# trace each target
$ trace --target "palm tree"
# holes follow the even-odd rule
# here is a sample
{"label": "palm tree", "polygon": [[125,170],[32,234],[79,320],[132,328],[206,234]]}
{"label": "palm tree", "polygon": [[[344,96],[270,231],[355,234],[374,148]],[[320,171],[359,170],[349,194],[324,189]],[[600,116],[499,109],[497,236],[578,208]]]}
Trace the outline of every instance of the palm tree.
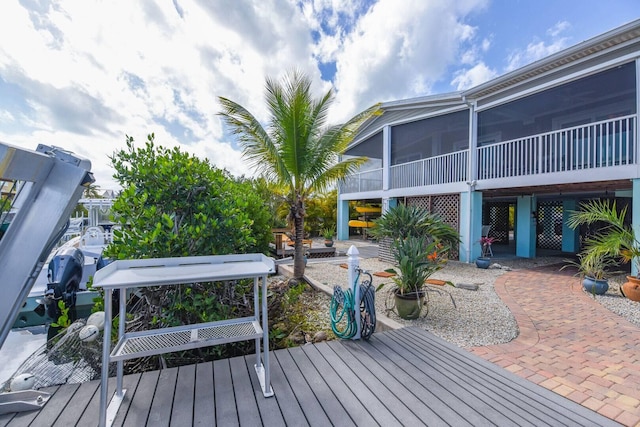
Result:
{"label": "palm tree", "polygon": [[339,157],[346,149],[362,123],[372,116],[382,114],[378,105],[371,107],[343,124],[326,126],[327,114],[335,96],[331,90],[319,99],[313,99],[310,92],[311,80],[300,71],[293,71],[283,78],[282,83],[267,77],[265,97],[270,115],[266,128],[244,107],[224,97],[219,97],[222,107],[220,114],[238,140],[243,150],[243,154],[262,175],[284,186],[288,191],[289,219],[294,223],[295,239],[294,278],[301,279],[304,274],[304,249],[302,243],[304,229],[305,199],[314,191],[324,191],[341,179],[354,172],[367,160],[363,157],[350,158],[340,161]]}
{"label": "palm tree", "polygon": [[83,194],[84,199],[85,198],[102,198],[102,196],[100,193],[100,186],[95,184],[89,184],[89,185],[85,187]]}

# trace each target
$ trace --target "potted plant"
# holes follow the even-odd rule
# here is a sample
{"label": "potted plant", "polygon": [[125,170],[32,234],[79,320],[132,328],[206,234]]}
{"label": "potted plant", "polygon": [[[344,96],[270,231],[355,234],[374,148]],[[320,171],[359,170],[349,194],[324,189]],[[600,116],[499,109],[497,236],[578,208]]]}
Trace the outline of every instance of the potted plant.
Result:
{"label": "potted plant", "polygon": [[482,236],[479,242],[481,246],[482,250],[482,257],[488,257],[490,253],[491,255],[492,253],[491,246],[497,239],[493,237],[486,236]]}
{"label": "potted plant", "polygon": [[[395,303],[395,308],[401,318],[418,318],[424,301],[424,292],[425,280],[444,266],[448,249],[459,243],[459,235],[453,227],[446,223],[438,216],[421,207],[399,204],[386,212],[379,218],[373,221],[377,225],[371,229],[371,234],[378,239],[386,239],[391,242],[390,248],[395,264],[399,270],[399,277],[394,277],[395,287],[392,292]],[[405,311],[404,305],[409,305]],[[384,286],[380,284],[379,289]]]}
{"label": "potted plant", "polygon": [[430,241],[426,236],[409,236],[403,239],[399,239],[394,242],[393,251],[399,274],[391,269],[396,275],[393,279],[395,286],[392,291],[394,302],[394,306],[399,316],[404,319],[415,319],[419,317],[424,302],[425,294],[424,288],[426,280],[435,272],[443,268],[446,262],[446,250],[443,245],[435,241]]}
{"label": "potted plant", "polygon": [[326,247],[332,247],[334,242],[333,243],[334,230],[330,228],[324,228],[321,233],[322,235],[325,239],[324,243]]}
{"label": "potted plant", "polygon": [[477,267],[482,269],[486,269],[491,265],[490,255],[493,255],[491,248],[492,243],[494,243],[497,239],[493,237],[486,236],[482,236],[480,240],[478,241],[481,246],[482,253],[480,257],[477,258],[475,262]]}
{"label": "potted plant", "polygon": [[609,289],[608,280],[608,276],[611,272],[609,270],[616,262],[602,253],[593,251],[594,252],[584,252],[577,255],[578,261],[571,260],[567,260],[567,264],[561,268],[574,267],[578,270],[576,274],[582,278],[583,289],[593,295],[603,295]]}
{"label": "potted plant", "polygon": [[[584,224],[589,225],[597,223],[602,225],[598,233],[588,238],[585,244],[585,252],[591,257],[602,256],[620,260],[624,262],[633,262],[640,275],[640,244],[631,225],[625,223],[627,206],[618,211],[615,201],[611,203],[607,200],[593,200],[582,204],[580,210],[571,212],[568,222],[568,226],[574,229]],[[621,287],[621,291],[624,296],[635,301],[640,301],[640,277],[627,276],[627,281]]]}

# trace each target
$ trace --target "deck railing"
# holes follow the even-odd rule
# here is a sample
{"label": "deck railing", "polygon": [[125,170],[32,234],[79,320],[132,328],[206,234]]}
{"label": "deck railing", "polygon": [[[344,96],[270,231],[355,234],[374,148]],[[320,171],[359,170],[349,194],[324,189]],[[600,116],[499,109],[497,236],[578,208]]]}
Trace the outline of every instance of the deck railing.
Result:
{"label": "deck railing", "polygon": [[518,176],[610,167],[633,164],[637,163],[637,154],[635,148],[636,115],[623,117],[555,131],[479,147],[477,153],[478,179],[510,178]]}
{"label": "deck railing", "polygon": [[468,174],[468,150],[465,150],[392,166],[391,169],[391,188],[402,188],[431,185],[435,185],[466,181]]}

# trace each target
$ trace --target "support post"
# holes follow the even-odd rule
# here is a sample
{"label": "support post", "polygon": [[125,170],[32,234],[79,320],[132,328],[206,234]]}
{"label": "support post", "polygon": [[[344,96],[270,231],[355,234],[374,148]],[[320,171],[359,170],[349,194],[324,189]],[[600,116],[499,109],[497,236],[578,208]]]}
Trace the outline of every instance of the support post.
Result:
{"label": "support post", "polygon": [[348,260],[348,280],[353,292],[354,300],[354,312],[357,329],[357,333],[351,338],[356,340],[361,338],[360,309],[360,286],[356,281],[357,275],[356,271],[359,266],[359,257],[358,259],[359,251],[353,244],[347,252]]}

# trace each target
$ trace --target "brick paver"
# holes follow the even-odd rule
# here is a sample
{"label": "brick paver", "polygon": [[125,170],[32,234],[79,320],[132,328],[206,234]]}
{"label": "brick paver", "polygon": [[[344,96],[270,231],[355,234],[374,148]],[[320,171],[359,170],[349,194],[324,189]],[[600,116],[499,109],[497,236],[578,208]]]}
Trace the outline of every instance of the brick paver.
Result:
{"label": "brick paver", "polygon": [[504,344],[473,348],[472,352],[521,376],[621,423],[628,426],[640,426],[640,328],[603,307],[590,296],[582,291],[578,278],[555,271],[556,267],[508,272],[497,279],[495,285],[496,292],[508,306],[517,321],[520,332],[515,340]]}

